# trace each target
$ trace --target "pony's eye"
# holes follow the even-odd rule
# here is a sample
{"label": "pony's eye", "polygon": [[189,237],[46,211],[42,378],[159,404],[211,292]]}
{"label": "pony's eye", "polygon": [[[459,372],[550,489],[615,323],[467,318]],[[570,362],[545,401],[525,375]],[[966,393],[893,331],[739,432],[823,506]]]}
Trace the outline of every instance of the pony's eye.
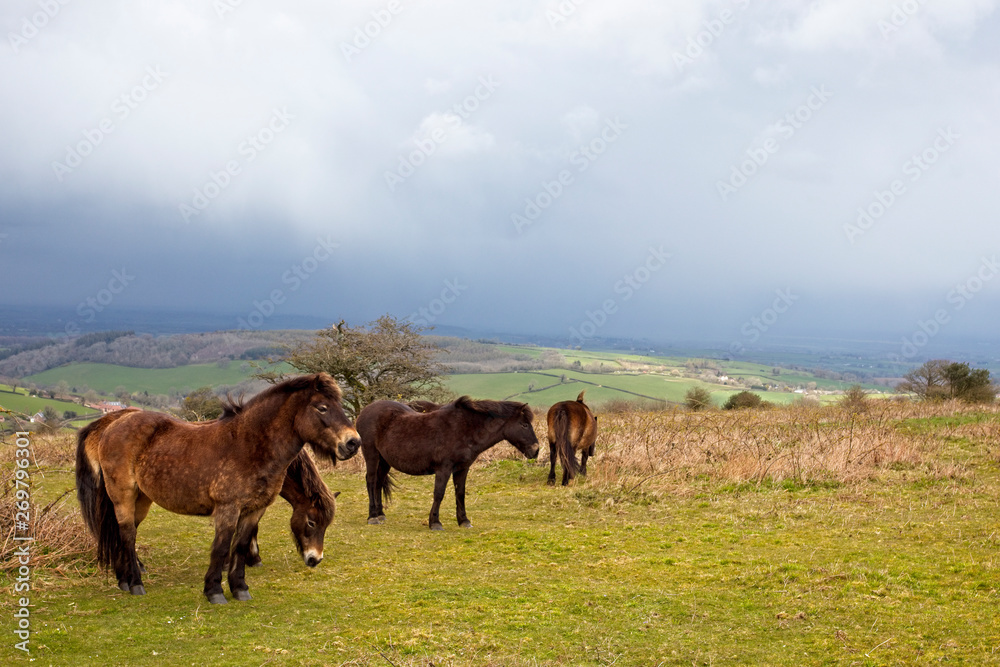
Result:
{"label": "pony's eye", "polygon": [[315,408],[321,413],[323,413],[327,412],[328,408],[326,405],[320,405]]}
{"label": "pony's eye", "polygon": [[311,528],[315,528],[316,524],[312,519],[307,519],[306,523],[307,527]]}

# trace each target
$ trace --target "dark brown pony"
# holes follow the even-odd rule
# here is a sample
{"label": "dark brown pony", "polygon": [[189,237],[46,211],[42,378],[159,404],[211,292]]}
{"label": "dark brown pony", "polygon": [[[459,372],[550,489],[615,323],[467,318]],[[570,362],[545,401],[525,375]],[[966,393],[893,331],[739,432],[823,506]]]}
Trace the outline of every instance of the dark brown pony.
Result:
{"label": "dark brown pony", "polygon": [[[279,495],[291,504],[293,511],[290,524],[293,540],[305,564],[310,567],[317,566],[323,557],[323,543],[326,530],[333,520],[335,513],[335,499],[340,493],[331,493],[321,477],[313,459],[303,449],[288,467]],[[138,408],[127,408],[106,414],[87,425],[78,433],[78,440],[86,448],[95,448],[101,436],[108,425],[129,413],[138,412]],[[255,530],[253,534],[246,565],[250,567],[262,564]],[[139,559],[140,572],[146,572],[145,567]],[[230,405],[226,409],[237,410],[241,408]],[[136,528],[141,519],[137,519]]]}
{"label": "dark brown pony", "polygon": [[261,392],[241,409],[210,423],[192,424],[158,413],[133,410],[107,425],[93,446],[85,436],[78,444],[76,474],[78,495],[85,523],[97,539],[98,559],[102,565],[113,565],[120,588],[138,596],[145,593],[135,550],[136,528],[154,502],[174,513],[213,516],[215,527],[210,562],[204,581],[204,593],[211,603],[226,603],[220,578],[228,556],[228,584],[235,600],[251,599],[245,579],[245,567],[252,533],[267,507],[278,495],[289,466],[307,442],[320,455],[343,460],[354,456],[361,442],[342,409],[340,389],[327,373],[291,379]]}
{"label": "dark brown pony", "polygon": [[[557,457],[563,468],[562,486],[566,484],[578,474],[586,476],[588,456],[594,456],[597,431],[597,418],[583,401],[585,391],[581,392],[575,401],[565,401],[557,403],[550,408],[547,414],[547,436],[550,453],[550,471],[547,481],[549,485],[555,485],[555,468]],[[576,451],[581,451],[581,463],[576,460]]]}
{"label": "dark brown pony", "polygon": [[356,419],[367,470],[366,478],[369,501],[369,524],[384,524],[383,500],[388,501],[391,496],[390,470],[395,469],[410,475],[435,475],[434,496],[428,522],[431,530],[443,530],[438,514],[449,478],[453,476],[456,499],[456,516],[460,527],[472,527],[465,510],[465,488],[469,467],[481,453],[505,439],[530,459],[536,458],[539,450],[538,441],[532,425],[533,415],[527,404],[514,402],[476,401],[466,396],[429,413],[420,413],[402,403],[384,400],[374,402],[363,409]]}

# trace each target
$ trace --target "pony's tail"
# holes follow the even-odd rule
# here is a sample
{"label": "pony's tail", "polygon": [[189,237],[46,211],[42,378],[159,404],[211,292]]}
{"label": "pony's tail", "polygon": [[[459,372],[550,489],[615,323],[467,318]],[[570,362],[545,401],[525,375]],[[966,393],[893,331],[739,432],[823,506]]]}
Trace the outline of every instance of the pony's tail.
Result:
{"label": "pony's tail", "polygon": [[80,504],[82,516],[87,529],[97,541],[97,558],[100,565],[107,567],[114,563],[123,546],[113,504],[107,492],[102,471],[97,461],[92,459],[87,450],[87,440],[100,426],[98,420],[79,430],[76,463],[76,477],[77,497]]}
{"label": "pony's tail", "polygon": [[570,424],[570,418],[568,410],[562,408],[557,411],[554,420],[554,429],[559,460],[564,470],[568,472],[568,477],[571,479],[577,475],[579,471],[579,465],[576,459],[575,452],[571,439]]}
{"label": "pony's tail", "polygon": [[383,503],[388,504],[391,500],[393,491],[399,488],[399,485],[391,471],[386,464],[385,474],[380,470],[376,480],[376,493],[381,493]]}

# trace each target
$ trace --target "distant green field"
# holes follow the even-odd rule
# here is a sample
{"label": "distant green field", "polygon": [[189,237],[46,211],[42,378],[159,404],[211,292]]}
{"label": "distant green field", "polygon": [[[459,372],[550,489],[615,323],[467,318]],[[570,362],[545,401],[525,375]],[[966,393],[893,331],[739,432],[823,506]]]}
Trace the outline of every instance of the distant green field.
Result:
{"label": "distant green field", "polygon": [[13,393],[9,385],[0,385],[0,407],[25,415],[32,415],[43,410],[47,407],[52,407],[60,416],[66,411],[75,411],[78,415],[95,414],[98,411],[71,402],[28,396],[23,388],[18,388],[17,392]]}
{"label": "distant green field", "polygon": [[[645,397],[682,404],[685,394],[693,387],[703,387],[710,391],[716,404],[720,405],[737,390],[688,378],[677,378],[656,374],[592,374],[561,370],[552,371],[453,375],[446,379],[447,387],[456,393],[497,400],[511,398],[539,405],[574,399],[582,390],[586,390],[589,402],[596,404],[616,399],[641,400]],[[780,392],[754,392],[760,394],[765,400],[781,404],[790,403],[801,397],[797,394]],[[568,379],[566,383],[561,382],[562,375]],[[534,385],[534,389],[529,392],[529,385]]]}
{"label": "distant green field", "polygon": [[175,392],[185,393],[204,386],[235,385],[249,378],[253,371],[239,362],[230,362],[226,368],[215,364],[197,364],[165,369],[144,369],[94,363],[77,363],[51,369],[25,378],[25,382],[32,382],[38,385],[54,385],[63,379],[72,387],[86,386],[101,393],[113,393],[117,387],[124,386],[131,392],[147,392],[151,394],[169,394]]}

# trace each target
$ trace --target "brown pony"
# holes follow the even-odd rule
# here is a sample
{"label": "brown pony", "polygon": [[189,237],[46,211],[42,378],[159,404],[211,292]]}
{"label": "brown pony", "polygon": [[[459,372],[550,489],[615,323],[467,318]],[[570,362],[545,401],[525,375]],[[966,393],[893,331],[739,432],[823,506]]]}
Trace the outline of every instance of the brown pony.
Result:
{"label": "brown pony", "polygon": [[[547,435],[550,453],[550,471],[547,481],[548,485],[555,485],[555,468],[557,456],[563,468],[562,486],[566,484],[578,474],[586,476],[588,456],[594,456],[597,431],[597,418],[583,401],[585,392],[580,393],[575,401],[565,401],[557,403],[550,408],[547,414]],[[581,451],[581,463],[577,462],[575,452]]]}
{"label": "brown pony", "polygon": [[94,446],[85,438],[78,443],[76,474],[78,495],[85,523],[97,539],[99,563],[114,566],[119,587],[136,595],[145,594],[135,550],[136,528],[154,502],[174,513],[213,516],[216,533],[204,582],[204,593],[211,603],[226,603],[220,576],[229,556],[228,583],[235,600],[251,599],[245,579],[245,566],[253,530],[264,512],[279,493],[287,469],[307,442],[320,455],[346,460],[356,453],[361,441],[342,410],[340,389],[326,372],[291,379],[261,392],[241,409],[210,423],[192,424],[158,413],[133,410],[108,424]]}
{"label": "brown pony", "polygon": [[[335,499],[341,492],[331,493],[323,481],[312,458],[303,449],[288,467],[279,495],[291,505],[293,510],[290,525],[294,543],[307,566],[314,567],[322,561],[325,532],[333,520],[335,512]],[[96,448],[99,440],[108,425],[129,413],[138,412],[138,408],[127,408],[106,414],[87,425],[78,433],[78,440],[86,448]],[[259,566],[261,562],[255,529],[246,563],[248,567]],[[146,571],[142,561],[138,560],[141,573]],[[240,409],[231,405],[227,409]],[[136,529],[141,520],[137,519]]]}
{"label": "brown pony", "polygon": [[531,460],[537,457],[539,448],[537,437],[532,426],[533,415],[527,404],[505,401],[476,401],[465,396],[430,413],[419,413],[405,404],[386,400],[377,401],[365,407],[358,416],[356,424],[362,440],[362,448],[367,470],[366,479],[369,498],[369,524],[384,524],[383,500],[390,500],[392,481],[388,475],[393,468],[410,475],[435,475],[434,495],[428,523],[431,530],[442,530],[439,511],[449,478],[453,476],[456,499],[456,516],[460,527],[472,527],[465,510],[465,490],[468,469],[479,455],[504,438]]}

